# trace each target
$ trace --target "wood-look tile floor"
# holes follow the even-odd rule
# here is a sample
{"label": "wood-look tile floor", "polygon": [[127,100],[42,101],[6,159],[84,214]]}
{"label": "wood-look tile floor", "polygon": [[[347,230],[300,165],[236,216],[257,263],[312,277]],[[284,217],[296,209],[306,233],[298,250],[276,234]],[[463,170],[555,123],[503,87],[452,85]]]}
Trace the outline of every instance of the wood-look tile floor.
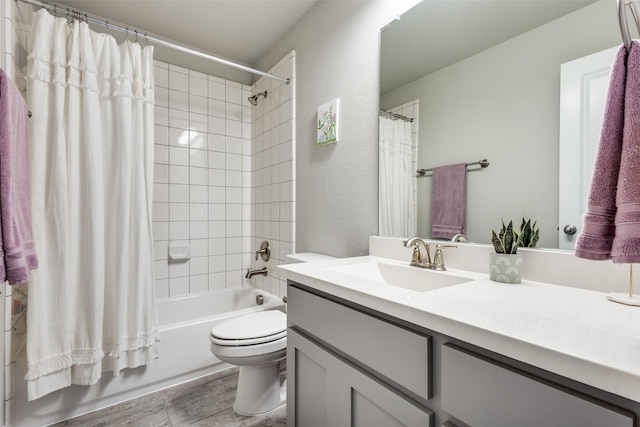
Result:
{"label": "wood-look tile floor", "polygon": [[53,425],[53,427],[79,426],[86,427],[128,426],[135,427],[163,427],[167,426],[178,427],[286,427],[286,406],[262,416],[254,417],[245,417],[237,415],[232,408],[235,397],[238,372],[236,367],[228,370],[116,405]]}

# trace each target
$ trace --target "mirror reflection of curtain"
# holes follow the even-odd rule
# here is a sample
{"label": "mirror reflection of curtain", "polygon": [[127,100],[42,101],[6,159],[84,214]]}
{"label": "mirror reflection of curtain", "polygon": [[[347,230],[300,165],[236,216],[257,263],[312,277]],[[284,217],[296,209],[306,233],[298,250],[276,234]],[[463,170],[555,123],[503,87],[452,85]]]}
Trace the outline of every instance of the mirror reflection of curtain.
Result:
{"label": "mirror reflection of curtain", "polygon": [[416,212],[414,200],[414,191],[415,173],[413,163],[413,145],[411,131],[411,123],[403,120],[394,120],[380,115],[379,120],[379,236],[398,236],[411,237],[416,235]]}

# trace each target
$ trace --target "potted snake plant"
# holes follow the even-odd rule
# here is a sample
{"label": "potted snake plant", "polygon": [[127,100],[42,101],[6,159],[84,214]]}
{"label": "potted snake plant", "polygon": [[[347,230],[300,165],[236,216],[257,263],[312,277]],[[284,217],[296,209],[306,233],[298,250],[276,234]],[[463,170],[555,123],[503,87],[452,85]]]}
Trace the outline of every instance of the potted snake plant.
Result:
{"label": "potted snake plant", "polygon": [[509,221],[508,225],[505,225],[504,220],[498,233],[492,229],[491,241],[495,251],[490,253],[490,279],[499,282],[516,284],[521,282],[522,259],[522,255],[517,253],[518,247],[534,247],[539,239],[539,228],[536,227],[537,222],[531,224],[531,220],[526,220],[523,218],[521,224],[519,233],[513,228],[513,221]]}

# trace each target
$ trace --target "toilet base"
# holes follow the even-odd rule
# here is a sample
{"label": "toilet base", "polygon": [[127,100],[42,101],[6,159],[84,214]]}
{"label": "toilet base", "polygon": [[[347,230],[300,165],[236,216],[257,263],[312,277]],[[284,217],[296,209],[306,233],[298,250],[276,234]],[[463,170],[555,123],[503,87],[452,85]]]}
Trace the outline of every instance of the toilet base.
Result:
{"label": "toilet base", "polygon": [[240,366],[235,402],[233,408],[237,414],[245,416],[255,416],[264,414],[273,411],[286,403],[286,381],[281,382],[280,375],[279,362],[262,365]]}

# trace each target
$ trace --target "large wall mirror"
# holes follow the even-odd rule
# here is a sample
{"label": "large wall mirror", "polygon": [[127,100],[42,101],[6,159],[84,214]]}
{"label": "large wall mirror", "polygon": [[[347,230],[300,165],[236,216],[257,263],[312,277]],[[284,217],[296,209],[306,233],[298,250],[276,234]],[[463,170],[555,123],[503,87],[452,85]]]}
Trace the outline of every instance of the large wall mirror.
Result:
{"label": "large wall mirror", "polygon": [[[568,179],[559,172],[561,163],[576,161],[559,157],[560,97],[560,69],[563,64],[621,44],[615,1],[543,0],[532,1],[510,0],[425,0],[382,30],[380,100],[380,109],[417,116],[413,129],[418,151],[414,166],[418,169],[489,159],[488,168],[469,167],[467,172],[466,235],[469,241],[488,243],[492,229],[499,227],[501,219],[519,221],[523,217],[537,220],[541,235],[538,247],[559,248],[559,236],[559,186]],[[416,236],[431,238],[431,177],[415,178]]]}

